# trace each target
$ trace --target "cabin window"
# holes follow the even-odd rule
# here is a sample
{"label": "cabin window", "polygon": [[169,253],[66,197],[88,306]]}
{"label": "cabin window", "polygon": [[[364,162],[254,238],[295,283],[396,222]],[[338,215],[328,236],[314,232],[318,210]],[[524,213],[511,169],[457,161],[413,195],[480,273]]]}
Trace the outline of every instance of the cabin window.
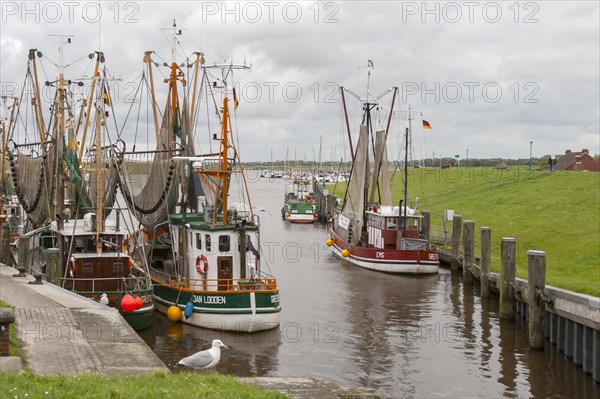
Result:
{"label": "cabin window", "polygon": [[83,253],[84,251],[84,239],[79,237],[75,239],[75,252],[79,253]]}
{"label": "cabin window", "polygon": [[82,273],[84,278],[87,277],[93,277],[93,272],[94,268],[92,263],[83,263],[82,266]]}
{"label": "cabin window", "polygon": [[122,274],[123,272],[123,263],[121,262],[114,262],[113,265],[113,274]]}
{"label": "cabin window", "polygon": [[188,244],[190,248],[193,248],[194,247],[193,240],[193,234],[190,230],[189,235]]}
{"label": "cabin window", "polygon": [[222,252],[229,252],[230,250],[230,236],[228,235],[220,235],[219,238],[219,251]]}
{"label": "cabin window", "polygon": [[389,230],[393,230],[397,229],[397,218],[388,218],[387,221],[387,229]]}
{"label": "cabin window", "polygon": [[198,233],[196,235],[196,248],[197,250],[201,250],[202,248],[202,240],[201,235],[202,234]]}
{"label": "cabin window", "polygon": [[210,251],[212,250],[211,243],[211,236],[207,234],[205,236],[205,245],[206,251]]}

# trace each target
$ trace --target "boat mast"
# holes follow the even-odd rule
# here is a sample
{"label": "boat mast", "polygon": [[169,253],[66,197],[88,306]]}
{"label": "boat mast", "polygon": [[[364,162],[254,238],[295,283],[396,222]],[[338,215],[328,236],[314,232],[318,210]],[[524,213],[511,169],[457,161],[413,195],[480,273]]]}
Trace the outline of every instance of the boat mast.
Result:
{"label": "boat mast", "polygon": [[200,67],[200,65],[204,65],[205,60],[203,52],[195,52],[196,58],[194,63],[195,67],[194,72],[194,81],[192,91],[192,102],[190,111],[189,120],[190,126],[193,126],[193,122],[195,111],[196,98],[196,94],[198,79],[198,74]]}
{"label": "boat mast", "polygon": [[96,233],[96,254],[98,255],[102,254],[102,243],[100,238],[103,228],[103,199],[104,195],[103,193],[102,148],[102,119],[103,115],[100,108],[100,104],[97,104],[96,113],[96,189],[96,227],[95,225]]}
{"label": "boat mast", "polygon": [[[82,135],[81,144],[79,151],[79,160],[81,160],[83,156],[84,145],[87,135],[87,131],[89,122],[91,107],[94,96],[96,81],[99,75],[98,69],[101,61],[104,57],[103,52],[97,51],[97,55],[91,85],[90,94],[87,101],[87,105],[85,121]],[[78,131],[76,131],[74,136],[78,136]],[[79,122],[77,128],[79,128]]]}
{"label": "boat mast", "polygon": [[[3,222],[5,199],[6,184],[5,183],[5,173],[6,141],[6,124],[5,122],[7,110],[6,104],[7,100],[7,96],[2,96],[2,115],[0,116],[2,120],[1,127],[1,147],[0,170],[0,185],[1,183],[0,192],[0,224],[4,223]],[[2,237],[2,239],[6,239],[6,237]],[[0,229],[2,229],[1,225]]]}
{"label": "boat mast", "polygon": [[354,153],[352,141],[351,132],[349,121],[346,104],[344,90],[345,92],[345,88],[341,85],[340,90],[343,107],[344,114],[347,130],[348,137],[349,139],[350,151],[352,159],[352,162],[354,162]]}
{"label": "boat mast", "polygon": [[144,62],[148,63],[148,67],[150,86],[151,98],[153,115],[155,131],[156,140],[157,144],[159,140],[159,131],[158,116],[157,105],[155,96],[155,92],[152,67],[153,63],[152,56],[153,51],[146,51],[144,57]]}
{"label": "boat mast", "polygon": [[412,124],[411,123],[411,108],[409,104],[408,111],[408,126],[405,130],[405,148],[404,171],[404,196],[403,201],[404,208],[401,203],[400,211],[402,216],[402,220],[400,224],[402,228],[402,236],[404,236],[407,229],[406,223],[407,219],[408,193],[408,163],[409,141],[409,136],[410,138]]}
{"label": "boat mast", "polygon": [[222,213],[222,225],[228,225],[228,208],[227,204],[229,184],[229,172],[228,151],[229,147],[228,140],[228,131],[230,118],[228,104],[228,98],[225,96],[223,103],[222,135],[221,147],[222,167],[221,172],[222,176],[222,204],[223,208]]}

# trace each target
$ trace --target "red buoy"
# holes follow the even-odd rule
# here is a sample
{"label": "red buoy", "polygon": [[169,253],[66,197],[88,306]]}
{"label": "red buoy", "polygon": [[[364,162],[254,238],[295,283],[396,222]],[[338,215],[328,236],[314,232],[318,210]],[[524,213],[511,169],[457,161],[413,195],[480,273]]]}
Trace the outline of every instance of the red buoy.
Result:
{"label": "red buoy", "polygon": [[121,302],[121,307],[123,311],[127,313],[131,312],[135,310],[135,299],[129,294],[127,294],[122,297]]}
{"label": "red buoy", "polygon": [[135,310],[139,310],[143,305],[143,301],[140,296],[137,296],[137,294],[134,300],[135,304]]}

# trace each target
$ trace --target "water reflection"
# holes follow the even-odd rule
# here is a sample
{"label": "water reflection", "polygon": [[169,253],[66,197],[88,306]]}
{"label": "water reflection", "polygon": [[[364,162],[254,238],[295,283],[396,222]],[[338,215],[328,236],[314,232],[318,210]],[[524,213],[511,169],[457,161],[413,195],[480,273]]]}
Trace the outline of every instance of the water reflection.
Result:
{"label": "water reflection", "polygon": [[383,274],[350,266],[331,256],[324,244],[327,231],[320,225],[291,225],[281,221],[279,210],[282,205],[285,182],[280,178],[270,182],[261,180],[250,186],[254,208],[266,210],[258,212],[262,225],[263,258],[279,282],[282,308],[280,329],[252,334],[241,334],[212,331],[168,321],[165,316],[157,314],[153,328],[143,332],[144,337],[161,359],[175,371],[182,370],[173,363],[195,351],[208,348],[212,339],[218,338],[233,348],[223,352],[217,371],[241,376],[302,376],[323,378],[341,384],[374,392],[385,398],[412,397],[533,397],[600,398],[600,386],[553,347],[545,352],[529,352],[525,321],[506,322],[498,320],[498,298],[481,299],[476,286],[463,285],[462,278],[443,268],[437,276],[408,277]]}
{"label": "water reflection", "polygon": [[170,321],[163,315],[157,313],[152,327],[141,332],[140,335],[173,372],[178,372],[183,370],[190,371],[191,369],[176,364],[178,360],[198,351],[209,348],[213,339],[219,339],[229,346],[230,350],[222,350],[221,359],[219,363],[215,368],[218,372],[240,376],[266,376],[278,369],[278,349],[280,345],[280,330],[276,329],[250,334],[209,330],[181,323],[174,323]]}

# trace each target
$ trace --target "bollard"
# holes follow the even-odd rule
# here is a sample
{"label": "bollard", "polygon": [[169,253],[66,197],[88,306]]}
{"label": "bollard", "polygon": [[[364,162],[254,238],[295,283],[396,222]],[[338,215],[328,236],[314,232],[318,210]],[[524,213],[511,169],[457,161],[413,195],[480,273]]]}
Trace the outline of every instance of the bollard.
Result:
{"label": "bollard", "polygon": [[474,228],[475,222],[471,220],[465,220],[463,226],[463,281],[466,283],[473,283],[473,276],[472,269],[474,261]]}
{"label": "bollard", "polygon": [[11,277],[26,277],[25,270],[25,268],[21,266],[20,265],[17,269],[19,273],[11,275],[13,276]]}
{"label": "bollard", "polygon": [[453,218],[452,246],[451,267],[451,272],[458,272],[459,268],[459,250],[461,239],[462,219],[462,215],[454,215]]}
{"label": "bollard", "polygon": [[545,288],[545,280],[546,264],[545,251],[540,251],[530,250],[527,252],[528,258],[528,323],[529,345],[530,349],[540,350],[544,349],[545,336],[544,332],[545,326],[545,303],[540,297],[539,292],[543,293]]}
{"label": "bollard", "polygon": [[502,264],[500,287],[500,319],[514,320],[514,308],[513,310],[514,298],[515,270],[516,264],[516,239],[504,237],[501,244]]}
{"label": "bollard", "polygon": [[27,283],[29,284],[34,285],[39,285],[43,284],[42,280],[43,274],[37,272],[33,274],[33,276],[35,279],[35,281],[31,281]]}
{"label": "bollard", "polygon": [[481,297],[490,297],[490,283],[489,279],[490,271],[490,263],[491,255],[490,257],[491,239],[491,227],[481,227],[481,270],[480,281]]}
{"label": "bollard", "polygon": [[422,211],[423,219],[422,231],[423,239],[424,239],[428,242],[430,242],[431,218],[431,212],[428,210],[424,210]]}

